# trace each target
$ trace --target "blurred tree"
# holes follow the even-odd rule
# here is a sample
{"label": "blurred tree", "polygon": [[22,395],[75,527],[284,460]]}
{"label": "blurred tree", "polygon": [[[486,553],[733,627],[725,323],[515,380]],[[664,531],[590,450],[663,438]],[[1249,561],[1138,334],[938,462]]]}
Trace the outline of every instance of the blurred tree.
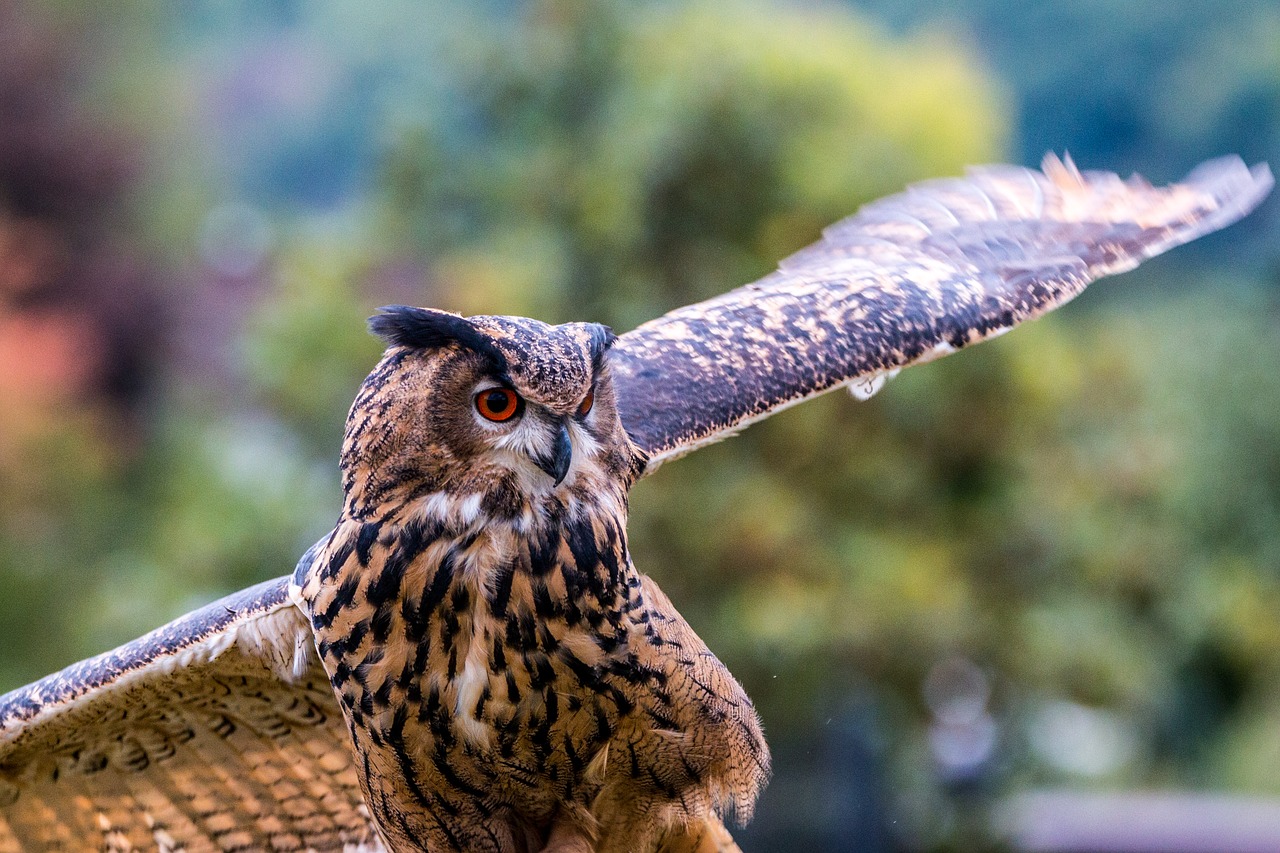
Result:
{"label": "blurred tree", "polygon": [[53,663],[66,655],[41,656],[49,631],[75,638],[75,611],[47,615],[35,602],[81,580],[83,550],[113,539],[107,516],[108,495],[129,460],[141,449],[145,404],[158,348],[152,329],[160,320],[151,262],[118,227],[125,194],[141,163],[125,131],[90,111],[82,99],[83,57],[66,41],[67,35],[19,0],[0,0],[0,183],[0,443],[0,574],[7,579],[0,616],[10,635],[10,654],[0,661],[0,677],[9,682],[31,671],[22,659]]}
{"label": "blurred tree", "polygon": [[[1147,60],[1189,85],[1212,60],[1227,81],[1196,96],[1223,115],[1266,100],[1275,80],[1264,26],[1250,35],[1251,56],[1232,51],[1229,34],[1174,61],[1135,47],[1155,7],[1136,5],[1119,19],[1089,7],[1018,10],[992,0],[957,6],[975,37],[967,48],[943,32],[891,36],[840,6],[563,0],[465,5],[443,2],[138,4],[126,11],[59,3],[34,30],[27,6],[0,6],[0,425],[26,417],[28,442],[0,461],[0,618],[7,644],[0,677],[9,686],[133,636],[204,599],[286,570],[338,509],[336,454],[346,405],[379,349],[360,321],[383,301],[612,323],[620,332],[667,309],[752,280],[859,203],[919,179],[1006,155],[1011,99],[971,50],[986,45],[1024,103],[1085,88],[1106,108],[1023,109],[1021,141],[1035,150],[1070,142],[1078,121],[1102,166],[1128,165],[1109,140],[1172,172],[1211,148],[1215,124],[1145,101],[1148,88],[1171,105],[1182,90],[1144,77]],[[1151,305],[1100,299],[973,352],[906,375],[865,405],[834,394],[664,469],[635,493],[631,542],[638,566],[654,575],[757,699],[780,761],[748,845],[824,849],[978,849],[991,843],[984,807],[1003,787],[1038,783],[1219,785],[1274,790],[1280,637],[1268,615],[1280,602],[1280,442],[1277,304],[1233,283],[1192,278]],[[122,315],[118,346],[85,343],[67,317],[100,324],[93,298]],[[153,309],[146,276],[104,273],[148,267],[122,235],[134,235],[172,271]],[[5,338],[10,319],[38,304],[58,306],[47,337]],[[148,400],[132,454],[100,425]],[[1231,14],[1210,21],[1175,4],[1157,24],[1234,33]],[[121,153],[118,126],[147,130],[147,169]],[[1098,116],[1128,115],[1130,100],[1150,106],[1131,137],[1108,131]],[[155,374],[146,347],[166,336],[179,357]],[[149,395],[113,394],[115,365]],[[1145,282],[1174,278],[1177,258],[1154,264]],[[1166,119],[1184,148],[1151,142]],[[1073,82],[1099,73],[1116,82],[1097,90]],[[82,101],[106,90],[108,106],[86,113]]]}
{"label": "blurred tree", "polygon": [[1119,169],[1168,170],[1152,177],[1168,181],[1209,153],[1237,151],[1250,160],[1265,158],[1273,150],[1280,111],[1274,51],[1278,11],[1273,4],[1244,0],[1225,0],[1212,6],[1187,0],[1155,4],[1141,0],[1057,0],[1029,8],[1004,0],[960,0],[956,2],[904,2],[900,0],[855,0],[851,4],[906,29],[925,26],[954,33],[984,47],[987,57],[1009,86],[1019,106],[1017,125],[1022,159],[1033,161],[1047,150],[1068,146],[1081,162],[1105,162]]}
{"label": "blurred tree", "polygon": [[34,438],[58,413],[72,415],[106,405],[102,415],[117,418],[132,412],[142,400],[146,377],[155,353],[153,338],[143,334],[155,306],[149,275],[135,248],[111,226],[131,177],[141,164],[121,130],[89,114],[76,91],[81,84],[70,53],[49,24],[32,20],[19,0],[0,1],[0,52],[6,61],[0,72],[0,196],[0,380],[9,403],[0,422],[0,437],[9,477],[21,475],[13,461],[15,445]]}
{"label": "blurred tree", "polygon": [[882,33],[834,8],[782,9],[754,4],[690,4],[634,10],[627,3],[556,1],[526,4],[455,62],[456,87],[416,114],[402,107],[405,126],[386,157],[385,217],[410,248],[427,252],[455,307],[468,313],[489,310],[499,296],[516,310],[556,318],[592,316],[625,329],[677,304],[716,293],[768,271],[781,254],[812,239],[825,224],[918,176],[950,172],[997,153],[1006,132],[999,97],[966,56],[929,39],[888,42]]}
{"label": "blurred tree", "polygon": [[[909,31],[924,27],[982,47],[984,57],[1008,88],[1019,162],[1036,162],[1046,150],[1069,150],[1078,162],[1102,164],[1116,172],[1137,171],[1156,181],[1173,180],[1205,157],[1236,152],[1251,162],[1273,158],[1280,143],[1280,7],[1260,0],[1228,0],[1211,4],[1190,0],[1053,0],[1029,5],[1009,0],[853,0],[849,4]],[[1216,238],[1191,248],[1192,253],[1212,252],[1216,264],[1255,266],[1275,256],[1273,235],[1280,212],[1273,203],[1244,223],[1233,238]],[[1230,247],[1230,251],[1213,252],[1214,246]]]}

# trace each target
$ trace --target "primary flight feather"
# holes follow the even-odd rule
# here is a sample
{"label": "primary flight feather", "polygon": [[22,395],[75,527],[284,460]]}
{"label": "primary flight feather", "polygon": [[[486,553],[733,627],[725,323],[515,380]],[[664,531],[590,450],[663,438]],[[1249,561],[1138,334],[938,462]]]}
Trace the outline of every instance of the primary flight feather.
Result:
{"label": "primary flight feather", "polygon": [[0,853],[27,850],[223,850],[728,851],[737,849],[722,821],[747,818],[768,773],[768,752],[750,699],[650,579],[632,565],[625,536],[630,486],[656,466],[795,402],[843,385],[865,396],[898,371],[1006,331],[1070,300],[1089,282],[1234,222],[1254,208],[1272,187],[1270,172],[1230,157],[1204,164],[1181,182],[1161,189],[1048,157],[1040,171],[1000,165],[973,169],[965,178],[929,182],[865,207],[757,283],[671,312],[619,337],[592,323],[553,326],[518,317],[462,317],[428,309],[392,307],[370,322],[390,346],[361,388],[349,415],[341,460],[345,504],[336,528],[304,555],[295,572],[202,608],[145,637],[0,698]]}

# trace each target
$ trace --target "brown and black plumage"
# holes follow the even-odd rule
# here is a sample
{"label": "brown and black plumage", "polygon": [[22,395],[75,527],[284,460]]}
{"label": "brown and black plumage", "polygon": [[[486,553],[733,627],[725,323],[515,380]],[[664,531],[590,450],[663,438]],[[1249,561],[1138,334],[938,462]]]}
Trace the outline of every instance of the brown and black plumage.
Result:
{"label": "brown and black plumage", "polygon": [[[366,800],[389,845],[397,850],[542,850],[553,826],[570,838],[591,839],[599,851],[654,850],[661,835],[713,820],[727,806],[747,816],[768,770],[768,755],[754,711],[744,692],[659,592],[631,563],[626,544],[627,493],[647,460],[627,437],[617,413],[607,355],[614,338],[604,327],[581,324],[553,327],[531,320],[494,317],[463,318],[424,309],[394,308],[374,318],[373,325],[392,345],[360,390],[349,417],[342,457],[346,501],[338,528],[299,565],[294,581],[355,743]],[[510,391],[522,410],[499,422],[479,415],[475,401]]]}
{"label": "brown and black plumage", "polygon": [[1271,188],[1270,173],[1231,158],[1208,163],[1171,188],[1089,172],[1049,157],[1041,171],[991,166],[869,205],[759,282],[660,318],[616,339],[605,327],[392,307],[371,322],[390,346],[360,390],[348,419],[341,461],[345,499],[338,524],[303,557],[294,574],[218,602],[120,649],[0,698],[0,852],[35,849],[561,851],[727,851],[736,849],[721,820],[747,818],[768,772],[768,754],[754,710],[741,687],[628,555],[626,527],[629,489],[656,465],[809,396],[844,385],[866,396],[902,367],[939,357],[1040,315],[1075,296],[1090,281],[1233,222],[1253,208]]}

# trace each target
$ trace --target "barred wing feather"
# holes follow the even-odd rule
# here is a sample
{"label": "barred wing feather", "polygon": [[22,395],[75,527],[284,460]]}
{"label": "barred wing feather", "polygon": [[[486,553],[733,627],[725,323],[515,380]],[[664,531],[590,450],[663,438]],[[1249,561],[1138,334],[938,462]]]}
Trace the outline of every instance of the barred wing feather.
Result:
{"label": "barred wing feather", "polygon": [[964,178],[930,181],[876,202],[827,229],[820,241],[784,260],[775,274],[712,299],[675,310],[620,337],[610,354],[623,422],[633,441],[650,455],[649,468],[727,435],[783,407],[842,385],[867,395],[902,367],[930,360],[1001,333],[1069,301],[1096,278],[1132,269],[1142,260],[1229,225],[1253,209],[1269,193],[1273,179],[1266,165],[1249,168],[1235,156],[1206,162],[1180,183],[1158,188],[1136,176],[1126,181],[1105,172],[1079,172],[1071,162],[1049,155],[1039,171],[1011,166],[974,167]]}
{"label": "barred wing feather", "polygon": [[0,698],[0,852],[59,850],[181,850],[185,851],[262,850],[380,850],[363,802],[341,713],[314,651],[310,626],[288,597],[287,578],[279,578],[215,602],[118,649],[80,663]]}

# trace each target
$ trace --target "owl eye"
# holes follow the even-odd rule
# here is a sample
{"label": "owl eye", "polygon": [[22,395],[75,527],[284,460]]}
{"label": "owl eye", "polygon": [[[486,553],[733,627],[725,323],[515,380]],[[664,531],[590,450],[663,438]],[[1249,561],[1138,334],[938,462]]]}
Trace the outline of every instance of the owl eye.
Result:
{"label": "owl eye", "polygon": [[576,416],[580,418],[585,416],[591,411],[594,401],[594,390],[588,392],[576,410]]}
{"label": "owl eye", "polygon": [[499,387],[494,387],[479,392],[474,398],[476,410],[486,419],[495,422],[505,422],[518,415],[523,407],[523,401],[513,389]]}

